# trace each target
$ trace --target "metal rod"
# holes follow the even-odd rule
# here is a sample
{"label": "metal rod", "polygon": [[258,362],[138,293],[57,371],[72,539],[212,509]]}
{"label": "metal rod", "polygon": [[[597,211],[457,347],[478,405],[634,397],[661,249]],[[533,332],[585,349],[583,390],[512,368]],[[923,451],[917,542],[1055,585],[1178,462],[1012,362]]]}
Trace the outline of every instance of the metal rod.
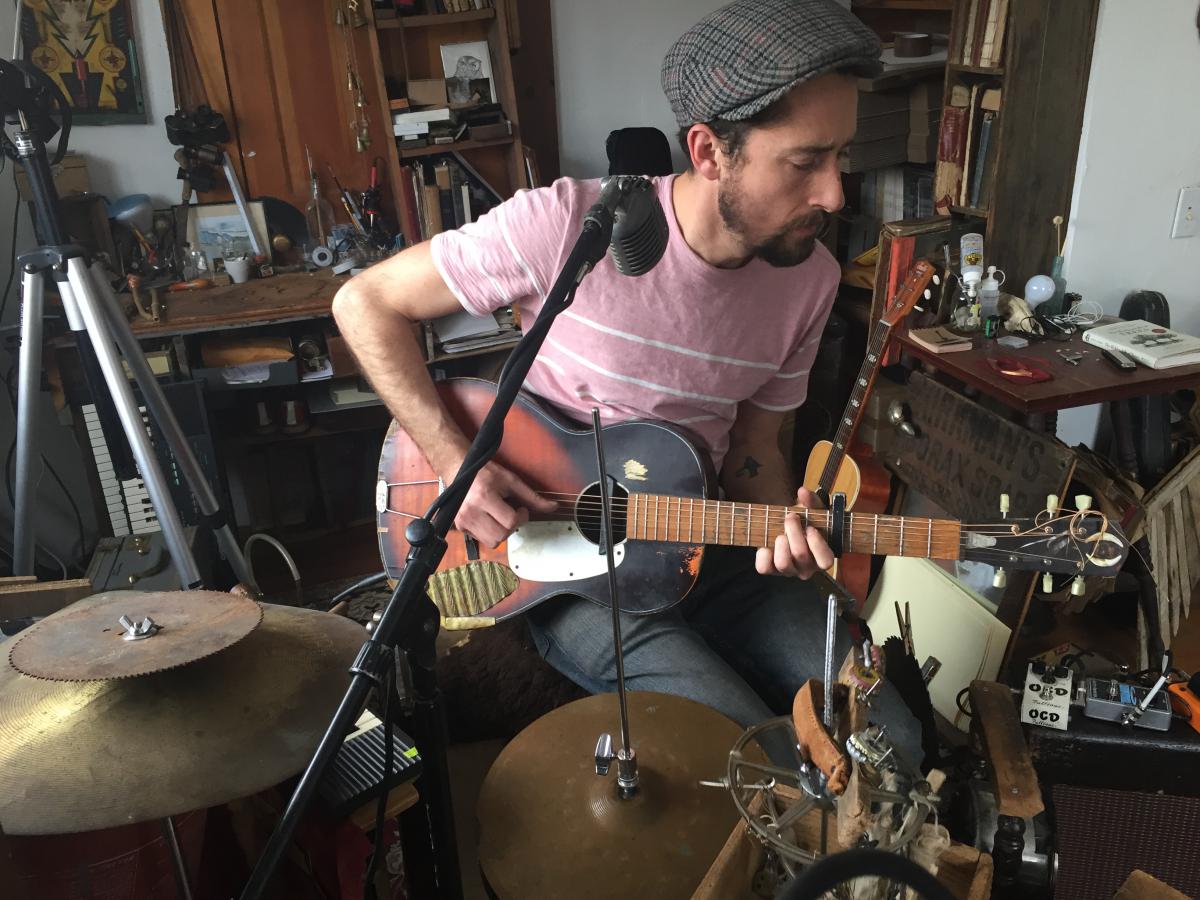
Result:
{"label": "metal rod", "polygon": [[183,857],[172,818],[168,816],[162,820],[163,832],[171,854],[178,892],[182,900],[192,900],[192,895],[189,883],[189,879],[185,861]]}
{"label": "metal rod", "polygon": [[34,575],[36,536],[35,513],[37,481],[33,472],[38,455],[35,450],[37,418],[36,409],[41,377],[42,325],[44,302],[44,280],[42,274],[27,265],[22,280],[22,291],[17,402],[13,575]]}
{"label": "metal rod", "polygon": [[601,501],[601,517],[603,532],[603,541],[606,558],[613,631],[617,684],[621,725],[622,749],[618,756],[618,781],[621,797],[629,798],[636,792],[638,785],[637,763],[631,742],[624,669],[618,588],[615,571],[611,501],[601,433],[602,428],[598,409],[592,408],[592,415]]}
{"label": "metal rod", "polygon": [[67,260],[68,282],[60,283],[59,288],[64,304],[71,303],[76,307],[91,338],[109,392],[160,524],[165,542],[184,590],[194,589],[202,583],[196,563],[185,536],[175,504],[153,449],[150,438],[129,383],[121,366],[101,301],[82,258],[73,257]]}
{"label": "metal rod", "polygon": [[834,592],[830,592],[827,597],[827,613],[824,670],[824,699],[823,722],[829,733],[833,734],[833,695],[835,636],[838,613],[838,599]]}
{"label": "metal rod", "polygon": [[[101,273],[102,268],[98,262],[92,266],[93,284],[98,287],[103,302],[102,311],[106,316],[113,336],[141,391],[143,400],[150,416],[158,426],[204,516],[211,517],[221,513],[220,504],[197,459],[119,306],[116,296]],[[252,576],[241,549],[227,522],[213,528],[223,556],[230,564],[238,581],[254,588]]]}

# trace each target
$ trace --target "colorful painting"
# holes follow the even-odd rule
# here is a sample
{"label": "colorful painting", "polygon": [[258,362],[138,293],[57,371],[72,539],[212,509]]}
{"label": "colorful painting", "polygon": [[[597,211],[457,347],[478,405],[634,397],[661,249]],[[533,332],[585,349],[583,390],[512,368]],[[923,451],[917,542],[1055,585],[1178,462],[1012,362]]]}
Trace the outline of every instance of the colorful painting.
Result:
{"label": "colorful painting", "polygon": [[47,74],[57,85],[69,102],[75,125],[131,124],[147,122],[129,0],[23,0],[21,26],[23,58]]}

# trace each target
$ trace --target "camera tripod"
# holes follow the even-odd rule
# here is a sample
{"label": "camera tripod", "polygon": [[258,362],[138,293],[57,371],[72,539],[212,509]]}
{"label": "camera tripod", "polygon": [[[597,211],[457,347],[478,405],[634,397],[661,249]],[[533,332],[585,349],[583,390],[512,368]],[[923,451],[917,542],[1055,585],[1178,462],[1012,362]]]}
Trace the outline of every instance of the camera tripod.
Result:
{"label": "camera tripod", "polygon": [[[49,91],[38,85],[39,72],[0,60],[0,111],[6,123],[17,123],[8,153],[25,171],[33,198],[36,232],[43,246],[18,258],[22,269],[22,288],[17,413],[13,575],[33,574],[35,545],[35,409],[40,382],[45,280],[49,275],[54,281],[83,360],[85,373],[110,446],[121,446],[118,424],[146,487],[183,590],[201,588],[202,579],[132,389],[121,364],[123,359],[139,389],[149,415],[163,436],[198,504],[204,523],[215,532],[220,549],[239,581],[252,586],[249,571],[223,512],[166,399],[98,262],[88,267],[84,248],[66,243],[44,141],[59,129],[47,110]],[[64,125],[58,151],[63,153],[69,127]],[[34,87],[26,86],[26,77],[33,79]]]}

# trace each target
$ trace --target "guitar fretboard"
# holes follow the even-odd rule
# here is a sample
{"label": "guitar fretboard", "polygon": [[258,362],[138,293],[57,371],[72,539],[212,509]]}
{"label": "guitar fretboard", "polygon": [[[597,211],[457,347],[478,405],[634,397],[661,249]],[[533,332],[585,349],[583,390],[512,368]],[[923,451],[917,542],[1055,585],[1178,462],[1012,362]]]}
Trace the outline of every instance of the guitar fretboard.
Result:
{"label": "guitar fretboard", "polygon": [[891,328],[885,320],[876,324],[851,394],[834,438],[833,445],[819,479],[818,490],[827,496],[832,492],[839,470],[863,412],[863,406],[868,392],[876,377],[881,356],[890,336]]}
{"label": "guitar fretboard", "polygon": [[[811,525],[826,537],[830,535],[832,513],[827,510],[710,500],[654,494],[632,494],[627,498],[626,535],[635,540],[758,547],[772,546],[776,537],[784,532],[784,519],[788,513],[797,513],[806,525]],[[850,513],[843,517],[843,552],[940,559],[958,559],[961,555],[961,525],[958,521],[911,517]]]}

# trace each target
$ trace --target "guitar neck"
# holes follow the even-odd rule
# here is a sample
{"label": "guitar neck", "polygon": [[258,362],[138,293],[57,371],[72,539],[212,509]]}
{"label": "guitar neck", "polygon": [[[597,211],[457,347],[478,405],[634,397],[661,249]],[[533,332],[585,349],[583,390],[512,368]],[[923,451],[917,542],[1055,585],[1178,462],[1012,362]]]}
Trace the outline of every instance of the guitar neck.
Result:
{"label": "guitar neck", "polygon": [[[699,544],[759,547],[772,546],[776,537],[784,532],[783,520],[788,513],[797,513],[805,524],[814,527],[826,538],[830,536],[832,512],[827,510],[710,500],[654,494],[629,494],[626,518],[626,534],[629,539]],[[844,514],[842,534],[843,552],[938,559],[961,559],[961,523],[951,520],[856,513]]]}
{"label": "guitar neck", "polygon": [[879,321],[875,326],[861,367],[832,443],[832,448],[820,475],[817,492],[828,496],[832,491],[837,475],[862,415],[867,395],[876,377],[884,349],[890,336],[891,326],[885,321]]}

